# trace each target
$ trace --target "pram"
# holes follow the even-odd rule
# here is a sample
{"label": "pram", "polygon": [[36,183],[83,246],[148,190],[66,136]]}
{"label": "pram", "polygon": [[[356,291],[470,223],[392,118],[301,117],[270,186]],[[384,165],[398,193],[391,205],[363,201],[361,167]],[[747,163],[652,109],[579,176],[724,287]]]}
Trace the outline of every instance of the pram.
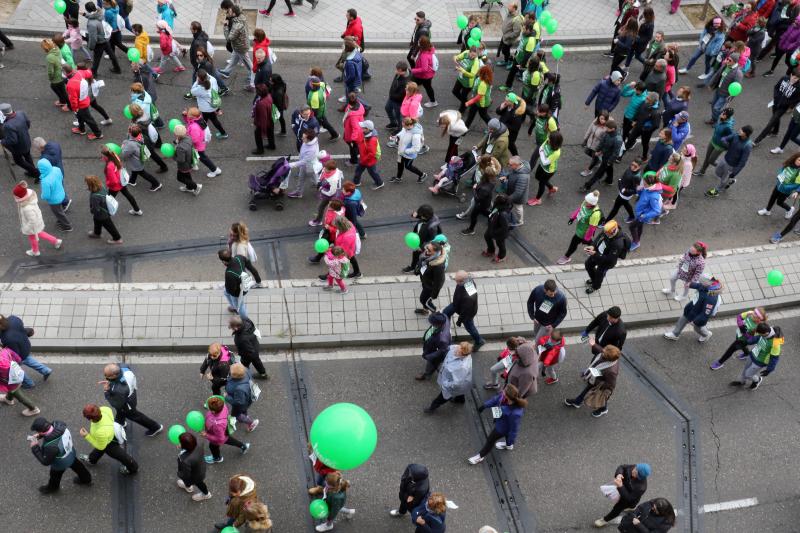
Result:
{"label": "pram", "polygon": [[266,199],[273,201],[275,210],[280,211],[284,209],[283,199],[284,195],[284,191],[288,186],[288,180],[285,184],[284,182],[288,177],[290,172],[289,159],[287,155],[276,160],[270,169],[265,171],[261,171],[254,175],[249,176],[250,199],[249,208],[252,211],[258,210],[257,201]]}
{"label": "pram", "polygon": [[[452,179],[445,177],[440,178],[449,181],[438,188],[438,192],[431,191],[434,196],[438,194],[450,196],[458,199],[462,203],[467,201],[467,194],[464,192],[459,193],[459,186],[463,180],[465,182],[469,174],[474,172],[473,183],[478,181],[480,177],[477,167],[477,163],[479,155],[477,151],[470,150],[458,156],[462,161],[462,167],[455,171]],[[447,163],[441,167],[442,174],[447,168]]]}

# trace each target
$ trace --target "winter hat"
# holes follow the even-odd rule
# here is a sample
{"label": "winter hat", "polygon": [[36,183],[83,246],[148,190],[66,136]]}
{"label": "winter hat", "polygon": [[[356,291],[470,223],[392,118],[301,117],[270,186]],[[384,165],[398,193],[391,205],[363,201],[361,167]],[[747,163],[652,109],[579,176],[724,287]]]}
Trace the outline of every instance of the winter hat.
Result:
{"label": "winter hat", "polygon": [[449,241],[444,233],[436,235],[431,242],[436,242],[445,244]]}
{"label": "winter hat", "polygon": [[678,113],[677,118],[680,120],[688,121],[689,117],[689,115],[687,111],[682,111]]}
{"label": "winter hat", "polygon": [[161,19],[156,22],[156,25],[159,30],[164,30],[170,33],[170,29],[168,24],[165,20]]}
{"label": "winter hat", "polygon": [[374,124],[371,120],[366,120],[362,122],[359,122],[359,127],[370,130],[370,131],[375,129]]}
{"label": "winter hat", "polygon": [[721,26],[722,22],[722,19],[718,17],[712,20],[712,23],[713,27],[717,28]]}
{"label": "winter hat", "polygon": [[311,76],[309,80],[309,81],[312,85],[316,84],[320,84],[321,82],[320,78],[316,76]]}
{"label": "winter hat", "polygon": [[505,99],[513,103],[513,104],[517,104],[519,101],[519,99],[517,95],[511,92],[510,92],[506,95]]}
{"label": "winter hat", "polygon": [[331,160],[331,156],[328,152],[324,150],[320,150],[317,155],[317,157],[318,161],[324,165],[326,163]]}
{"label": "winter hat", "polygon": [[496,118],[492,118],[488,123],[488,129],[493,130],[495,131],[500,129],[501,127],[501,122]]}
{"label": "winter hat", "polygon": [[42,417],[37,417],[33,422],[31,426],[31,430],[40,433],[47,431],[51,425],[46,418]]}
{"label": "winter hat", "polygon": [[12,114],[13,113],[13,109],[11,105],[7,103],[4,103],[0,104],[0,111],[4,116],[8,116]]}
{"label": "winter hat", "polygon": [[638,473],[638,477],[642,479],[646,479],[651,473],[651,468],[649,464],[645,463],[640,463],[636,465],[636,467]]}
{"label": "winter hat", "polygon": [[616,71],[612,72],[610,78],[612,82],[616,82],[622,80],[623,76],[620,72],[615,70]]}
{"label": "winter hat", "polygon": [[738,62],[740,58],[740,54],[738,52],[734,52],[730,54],[729,58],[735,62]]}
{"label": "winter hat", "polygon": [[696,149],[694,145],[692,144],[686,144],[684,148],[686,152],[687,156],[691,158],[696,156]]}
{"label": "winter hat", "polygon": [[597,191],[593,191],[585,195],[585,202],[591,205],[596,206],[599,201],[599,194]]}
{"label": "winter hat", "polygon": [[440,327],[446,324],[447,320],[447,316],[440,312],[436,312],[431,314],[428,318],[428,320],[431,325]]}
{"label": "winter hat", "polygon": [[13,189],[13,194],[16,198],[21,199],[25,198],[28,193],[27,183],[24,181],[20,181]]}

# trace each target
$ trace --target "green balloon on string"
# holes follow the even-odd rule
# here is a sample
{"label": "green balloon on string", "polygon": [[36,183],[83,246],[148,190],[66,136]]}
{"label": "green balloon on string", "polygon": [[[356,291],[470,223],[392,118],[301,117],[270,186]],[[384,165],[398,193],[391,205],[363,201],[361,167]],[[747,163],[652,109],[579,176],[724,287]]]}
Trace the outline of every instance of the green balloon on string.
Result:
{"label": "green balloon on string", "polygon": [[337,403],[326,408],[315,418],[310,431],[309,440],[316,455],[323,464],[338,470],[348,470],[358,468],[370,458],[377,445],[377,428],[369,413],[359,406],[351,403]]}
{"label": "green balloon on string", "polygon": [[330,246],[330,242],[323,238],[321,238],[314,242],[314,248],[316,252],[321,254],[326,252]]}
{"label": "green balloon on string", "polygon": [[420,238],[418,234],[414,232],[409,232],[404,236],[405,243],[407,247],[413,250],[417,250],[420,245]]}
{"label": "green balloon on string", "polygon": [[174,133],[175,127],[179,125],[183,124],[181,120],[174,118],[175,119],[171,119],[168,123],[168,127],[170,132]]}
{"label": "green balloon on string", "polygon": [[186,433],[186,429],[180,424],[177,424],[170,427],[168,431],[168,437],[169,441],[175,445],[179,445],[179,438],[181,434]]}
{"label": "green balloon on string", "polygon": [[161,145],[160,150],[161,154],[165,157],[170,158],[174,156],[176,151],[174,145],[169,143],[165,143]]}
{"label": "green balloon on string", "polygon": [[555,18],[551,18],[546,24],[545,22],[545,28],[548,33],[552,35],[556,32],[558,26],[558,22]]}
{"label": "green balloon on string", "polygon": [[67,8],[66,2],[63,0],[56,0],[54,4],[54,8],[57,13],[61,14],[65,13],[65,12]]}
{"label": "green balloon on string", "polygon": [[203,414],[199,411],[194,410],[189,412],[186,417],[186,425],[194,431],[199,432],[205,429],[205,418]]}
{"label": "green balloon on string", "polygon": [[547,21],[551,20],[553,17],[552,13],[548,10],[543,10],[540,14],[538,18],[538,21],[543,25],[547,23]]}
{"label": "green balloon on string", "polygon": [[559,60],[563,57],[564,53],[564,49],[562,45],[560,44],[556,44],[552,46],[551,54],[555,60]]}
{"label": "green balloon on string", "polygon": [[141,59],[141,55],[138,49],[134,48],[129,48],[127,54],[128,60],[134,63],[137,62]]}
{"label": "green balloon on string", "polygon": [[321,520],[327,518],[329,513],[329,509],[327,504],[325,500],[321,499],[317,499],[310,502],[309,507],[309,511],[312,517],[315,519]]}
{"label": "green balloon on string", "polygon": [[457,16],[456,23],[459,29],[463,30],[464,29],[468,26],[468,19],[464,14]]}
{"label": "green balloon on string", "polygon": [[728,87],[728,91],[730,96],[735,97],[742,93],[742,86],[740,82],[732,82]]}
{"label": "green balloon on string", "polygon": [[479,27],[474,27],[470,32],[470,37],[475,40],[480,41],[482,37],[482,31]]}
{"label": "green balloon on string", "polygon": [[768,273],[767,277],[767,281],[770,286],[774,287],[782,285],[784,279],[784,275],[781,271],[777,270],[773,270]]}
{"label": "green balloon on string", "polygon": [[133,118],[132,114],[130,110],[130,106],[128,105],[126,105],[123,110],[123,112],[124,116],[130,120]]}

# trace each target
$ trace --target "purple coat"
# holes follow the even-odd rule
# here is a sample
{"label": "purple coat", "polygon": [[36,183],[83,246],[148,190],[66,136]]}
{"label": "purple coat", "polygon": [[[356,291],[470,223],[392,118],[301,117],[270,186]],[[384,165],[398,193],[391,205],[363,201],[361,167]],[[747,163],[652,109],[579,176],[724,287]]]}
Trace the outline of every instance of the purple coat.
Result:
{"label": "purple coat", "polygon": [[795,19],[795,20],[784,33],[779,40],[779,49],[789,52],[793,51],[800,46],[800,17]]}

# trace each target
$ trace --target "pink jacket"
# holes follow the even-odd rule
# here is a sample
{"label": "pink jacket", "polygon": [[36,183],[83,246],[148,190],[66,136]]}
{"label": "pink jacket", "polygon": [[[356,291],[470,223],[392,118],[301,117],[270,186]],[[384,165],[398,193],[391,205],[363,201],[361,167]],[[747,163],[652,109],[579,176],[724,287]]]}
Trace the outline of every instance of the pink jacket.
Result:
{"label": "pink jacket", "polygon": [[420,51],[415,67],[411,69],[411,75],[418,79],[433,79],[436,73],[433,69],[433,54],[435,53],[435,49],[433,49],[426,51]]}
{"label": "pink jacket", "polygon": [[360,122],[364,121],[365,110],[363,105],[359,103],[359,107],[355,110],[350,109],[349,105],[343,120],[344,128],[344,142],[357,142],[363,134],[359,124]]}
{"label": "pink jacket", "polygon": [[109,160],[106,160],[105,167],[105,181],[109,192],[119,192],[122,188],[120,173],[120,169],[117,168],[113,161]]}
{"label": "pink jacket", "polygon": [[199,152],[204,152],[206,148],[204,129],[198,124],[199,118],[193,118],[186,116],[187,124],[187,133],[192,141],[193,147]]}
{"label": "pink jacket", "polygon": [[223,445],[227,439],[228,411],[227,405],[224,405],[221,411],[216,414],[209,410],[205,414],[205,425],[206,439],[212,444],[218,445]]}
{"label": "pink jacket", "polygon": [[344,256],[336,258],[330,250],[324,255],[325,264],[328,266],[328,275],[335,279],[342,279],[342,268],[344,264],[349,262],[348,258]]}
{"label": "pink jacket", "polygon": [[689,186],[691,182],[693,167],[692,159],[683,155],[683,170],[680,185],[681,189]]}
{"label": "pink jacket", "polygon": [[12,360],[20,364],[21,362],[21,357],[9,348],[3,348],[0,352],[0,393],[4,393],[4,394],[17,389],[21,384],[13,386],[9,385],[8,382],[10,366]]}
{"label": "pink jacket", "polygon": [[666,69],[666,73],[665,92],[670,92],[673,86],[676,81],[676,71],[675,66],[671,65],[667,65]]}
{"label": "pink jacket", "polygon": [[751,54],[751,51],[749,47],[745,46],[744,50],[740,53],[740,57],[738,63],[738,64],[740,68],[744,68]]}
{"label": "pink jacket", "polygon": [[406,95],[401,105],[401,114],[404,118],[408,117],[417,119],[419,117],[421,100],[422,100],[422,94],[418,93],[410,97]]}
{"label": "pink jacket", "polygon": [[355,256],[357,234],[355,226],[351,226],[349,230],[344,233],[341,233],[336,236],[335,245],[343,248],[348,258]]}
{"label": "pink jacket", "polygon": [[63,34],[66,44],[67,42],[72,50],[76,50],[80,49],[83,45],[84,41],[79,28],[69,27]]}

